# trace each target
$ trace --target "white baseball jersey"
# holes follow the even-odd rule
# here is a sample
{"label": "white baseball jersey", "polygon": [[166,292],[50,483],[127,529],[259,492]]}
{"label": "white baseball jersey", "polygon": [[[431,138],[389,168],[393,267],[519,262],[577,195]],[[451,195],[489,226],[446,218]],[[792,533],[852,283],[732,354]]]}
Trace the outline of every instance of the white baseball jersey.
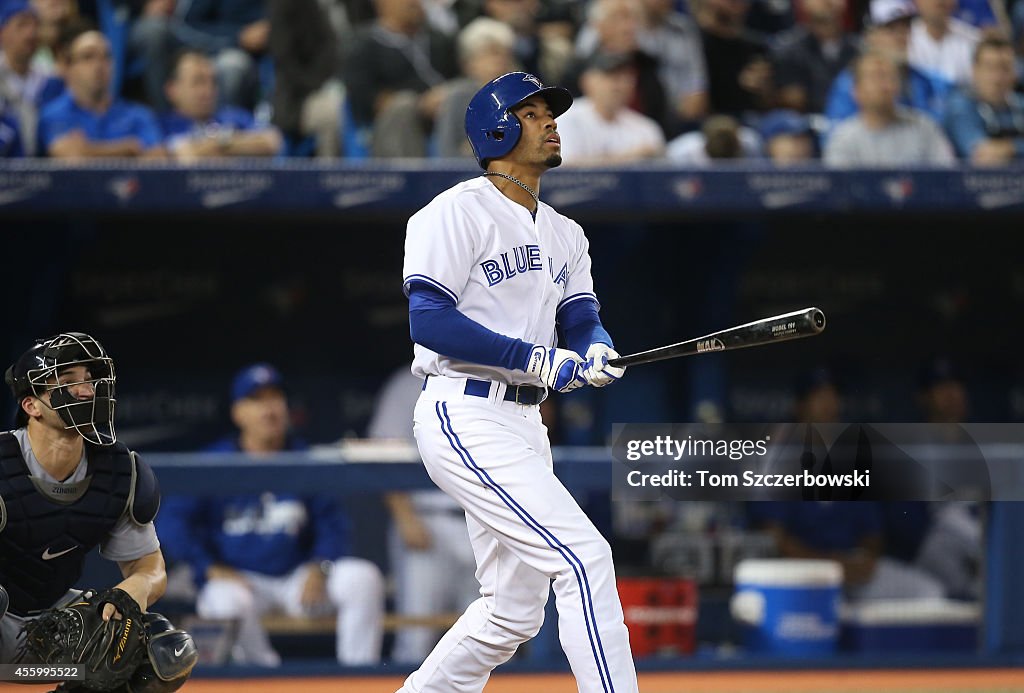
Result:
{"label": "white baseball jersey", "polygon": [[[427,378],[413,413],[414,435],[429,477],[464,509],[481,593],[404,683],[400,693],[482,693],[492,670],[512,657],[519,645],[539,632],[550,590],[556,595],[560,641],[582,693],[637,693],[637,683],[608,543],[554,474],[550,446],[538,407],[507,399],[508,384],[541,384],[523,372],[453,360],[416,344],[412,373]],[[497,333],[552,347],[555,343],[555,317],[561,305],[594,298],[587,242],[580,227],[541,202],[535,220],[528,210],[503,195],[489,179],[481,177],[456,185],[433,200],[408,222],[404,282],[423,281],[446,293],[464,315]],[[491,381],[486,389],[470,388],[466,378]]]}
{"label": "white baseball jersey", "polygon": [[[459,184],[442,193],[408,220],[403,274],[406,290],[411,282],[421,281],[439,289],[454,300],[459,311],[490,330],[531,343],[552,346],[556,345],[555,318],[558,309],[575,300],[595,299],[587,240],[580,226],[541,202],[534,220],[528,210],[502,194],[489,179],[481,176]],[[514,384],[544,384],[522,371],[515,371],[452,359],[416,344],[412,372],[420,378],[430,375],[479,378]]]}

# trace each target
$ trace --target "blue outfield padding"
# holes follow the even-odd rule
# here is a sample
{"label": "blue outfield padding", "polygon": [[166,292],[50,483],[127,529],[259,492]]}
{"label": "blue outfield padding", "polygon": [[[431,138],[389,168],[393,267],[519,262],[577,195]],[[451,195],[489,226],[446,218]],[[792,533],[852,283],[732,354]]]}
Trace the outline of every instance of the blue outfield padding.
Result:
{"label": "blue outfield padding", "polygon": [[964,625],[929,624],[918,626],[900,626],[869,628],[858,626],[848,626],[843,628],[841,634],[841,646],[845,651],[883,653],[896,651],[938,654],[948,652],[970,652],[976,650],[978,643],[978,630],[976,624]]}
{"label": "blue outfield padding", "polygon": [[984,651],[990,653],[1024,653],[1024,592],[1020,587],[1020,576],[1024,574],[1024,554],[1020,546],[1021,531],[1024,527],[1024,502],[994,502],[989,505],[987,532],[985,603],[983,620],[984,626]]}
{"label": "blue outfield padding", "polygon": [[[479,169],[454,160],[403,160],[397,163],[369,159],[368,130],[355,126],[346,105],[344,132],[345,161],[218,162],[190,168],[164,164],[113,165],[109,162],[73,166],[42,160],[0,160],[0,209],[51,214],[85,210],[130,212],[169,211],[184,213],[226,208],[230,211],[335,212],[339,209],[391,214],[415,212],[444,189],[479,174]],[[659,163],[628,169],[557,169],[545,177],[542,199],[569,217],[582,212],[612,218],[634,218],[638,208],[649,217],[674,214],[819,214],[823,212],[894,213],[1020,213],[1024,206],[1024,169],[992,169],[832,171],[819,167],[779,170],[761,164],[692,170]],[[117,184],[129,177],[138,183],[128,190]],[[222,193],[233,201],[228,204],[209,202]]]}
{"label": "blue outfield padding", "polygon": [[980,638],[981,607],[978,603],[938,599],[892,599],[888,600],[867,600],[850,605],[844,611],[840,641],[842,649],[852,652],[871,653],[887,653],[910,652],[922,653],[971,652],[977,651]]}

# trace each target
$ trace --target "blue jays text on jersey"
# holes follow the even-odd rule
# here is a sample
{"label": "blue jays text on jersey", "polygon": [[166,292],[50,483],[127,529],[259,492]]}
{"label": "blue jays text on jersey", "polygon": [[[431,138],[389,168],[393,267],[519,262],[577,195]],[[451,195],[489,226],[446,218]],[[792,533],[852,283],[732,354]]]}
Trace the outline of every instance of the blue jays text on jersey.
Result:
{"label": "blue jays text on jersey", "polygon": [[[538,245],[531,244],[514,247],[511,251],[502,252],[499,256],[500,260],[492,258],[485,261],[480,264],[488,283],[492,287],[505,280],[528,271],[534,271],[543,270],[543,264],[541,260],[541,250]],[[565,286],[568,275],[568,263],[564,263],[556,276],[554,269],[554,260],[548,255],[548,269],[555,283]],[[510,260],[510,253],[514,259]]]}

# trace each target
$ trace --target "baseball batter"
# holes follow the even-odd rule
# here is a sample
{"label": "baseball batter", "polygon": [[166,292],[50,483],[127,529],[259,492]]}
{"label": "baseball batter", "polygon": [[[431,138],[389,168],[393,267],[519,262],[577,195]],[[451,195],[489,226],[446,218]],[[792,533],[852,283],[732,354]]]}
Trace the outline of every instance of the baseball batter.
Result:
{"label": "baseball batter", "polygon": [[551,449],[538,408],[550,389],[564,393],[585,385],[605,386],[624,374],[607,363],[618,354],[598,317],[587,240],[580,226],[538,200],[540,176],[562,162],[555,118],[570,108],[572,98],[566,89],[543,86],[535,76],[516,71],[491,81],[474,96],[466,112],[466,132],[484,174],[443,192],[408,221],[403,285],[409,298],[411,335],[415,344],[412,372],[425,380],[414,414],[414,434],[431,479],[465,509],[481,593],[402,687],[401,693],[466,693],[482,691],[492,671],[539,631],[551,585],[556,594],[560,640],[582,693],[635,693],[638,685],[616,586],[610,546],[552,472]]}

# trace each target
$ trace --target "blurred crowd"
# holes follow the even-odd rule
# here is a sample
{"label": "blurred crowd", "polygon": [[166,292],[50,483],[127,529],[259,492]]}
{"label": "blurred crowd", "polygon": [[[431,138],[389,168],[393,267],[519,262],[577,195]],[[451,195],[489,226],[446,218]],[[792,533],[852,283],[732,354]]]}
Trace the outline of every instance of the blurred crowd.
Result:
{"label": "blurred crowd", "polygon": [[722,159],[768,161],[780,166],[821,159],[828,166],[953,165],[958,159],[978,165],[1006,165],[1024,153],[1024,97],[1018,92],[1024,67],[1024,2],[1017,0],[49,0],[0,0],[0,157],[139,157],[190,162],[213,157],[470,157],[462,122],[470,97],[482,84],[509,71],[524,70],[574,91],[577,101],[559,122],[566,165],[617,165],[656,159],[697,167]]}

